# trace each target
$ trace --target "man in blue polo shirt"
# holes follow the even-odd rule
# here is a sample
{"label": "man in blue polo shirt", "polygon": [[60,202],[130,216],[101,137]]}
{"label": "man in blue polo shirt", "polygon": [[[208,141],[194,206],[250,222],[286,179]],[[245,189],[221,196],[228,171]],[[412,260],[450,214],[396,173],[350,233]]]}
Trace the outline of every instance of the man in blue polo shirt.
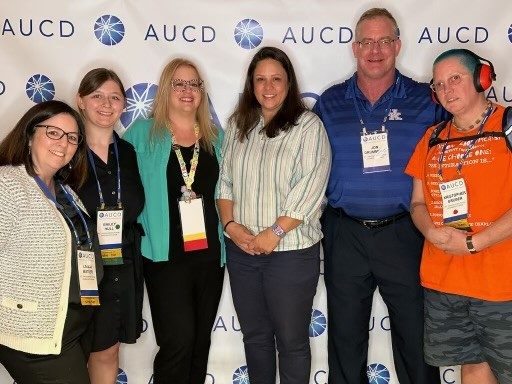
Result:
{"label": "man in blue polo shirt", "polygon": [[440,382],[439,369],[424,364],[423,351],[423,293],[419,280],[419,268],[423,239],[410,218],[409,210],[412,181],[403,171],[417,143],[427,128],[446,117],[445,112],[432,101],[428,84],[419,83],[401,74],[395,67],[395,61],[401,47],[397,24],[393,16],[385,9],[374,8],[363,13],[356,26],[352,49],[357,62],[357,72],[347,80],[326,90],[313,108],[323,121],[329,137],[333,156],[331,173],[327,190],[328,205],[323,218],[325,269],[329,322],[328,350],[329,384],[356,384],[367,383],[366,372],[369,334],[368,329],[374,290],[377,286],[389,311],[394,362],[400,384],[435,384]]}

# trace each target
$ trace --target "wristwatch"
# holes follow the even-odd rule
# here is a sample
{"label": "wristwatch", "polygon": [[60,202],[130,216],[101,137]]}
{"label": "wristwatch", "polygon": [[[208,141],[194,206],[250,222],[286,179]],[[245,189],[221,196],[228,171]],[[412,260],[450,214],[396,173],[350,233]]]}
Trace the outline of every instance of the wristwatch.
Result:
{"label": "wristwatch", "polygon": [[472,241],[472,235],[467,235],[466,240],[466,244],[468,249],[471,254],[476,254],[477,252]]}
{"label": "wristwatch", "polygon": [[284,238],[286,235],[286,233],[282,227],[276,223],[274,223],[271,227],[272,232],[276,235],[281,238]]}

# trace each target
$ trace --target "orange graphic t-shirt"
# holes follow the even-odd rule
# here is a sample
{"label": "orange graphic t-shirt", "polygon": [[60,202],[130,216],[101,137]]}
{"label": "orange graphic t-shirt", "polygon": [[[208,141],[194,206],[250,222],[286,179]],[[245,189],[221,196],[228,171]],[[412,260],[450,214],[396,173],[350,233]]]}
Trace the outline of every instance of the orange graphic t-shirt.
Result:
{"label": "orange graphic t-shirt", "polygon": [[[442,160],[439,159],[445,143],[438,144],[429,149],[428,142],[435,127],[431,127],[418,144],[405,170],[407,174],[422,181],[425,202],[432,221],[437,226],[443,226],[442,198],[439,188],[439,182],[448,182],[462,177],[466,184],[468,200],[468,220],[473,234],[483,230],[512,208],[512,153],[508,148],[504,137],[483,137],[477,140],[464,158],[471,141],[465,140],[450,141],[446,146]],[[426,240],[423,250],[420,273],[421,283],[425,287],[444,292],[493,301],[512,300],[512,237],[474,254],[454,255],[446,253]],[[501,132],[504,107],[498,106],[485,123],[483,132]],[[439,136],[442,139],[462,138],[475,134],[474,130],[470,133],[459,132],[449,122]],[[456,168],[462,163],[460,176]],[[442,181],[438,175],[440,167],[442,171]]]}

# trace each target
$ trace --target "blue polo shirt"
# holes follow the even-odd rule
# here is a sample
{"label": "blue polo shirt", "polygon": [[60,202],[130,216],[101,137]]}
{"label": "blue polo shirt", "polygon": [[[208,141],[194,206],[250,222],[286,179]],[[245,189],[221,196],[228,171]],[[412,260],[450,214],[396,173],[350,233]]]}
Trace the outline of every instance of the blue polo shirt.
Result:
{"label": "blue polo shirt", "polygon": [[[350,216],[363,219],[380,219],[392,216],[409,210],[412,188],[412,178],[403,172],[417,143],[427,128],[448,117],[443,108],[432,101],[428,84],[416,82],[396,71],[395,80],[393,84],[373,106],[358,87],[355,74],[345,82],[332,86],[321,95],[314,107],[314,112],[322,119],[328,135],[332,151],[332,166],[326,193],[330,206],[337,208],[341,208]],[[370,132],[380,129],[387,112],[388,116],[385,126],[388,132],[389,157],[391,170],[385,172],[363,173],[363,162],[360,142],[362,129],[355,104],[356,102],[366,128]]]}

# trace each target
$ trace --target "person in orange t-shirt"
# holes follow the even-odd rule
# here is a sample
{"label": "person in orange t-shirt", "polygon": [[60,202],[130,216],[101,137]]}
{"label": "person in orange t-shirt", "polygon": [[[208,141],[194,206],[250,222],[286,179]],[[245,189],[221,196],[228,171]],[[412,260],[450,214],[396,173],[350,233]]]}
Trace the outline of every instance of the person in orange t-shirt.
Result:
{"label": "person in orange t-shirt", "polygon": [[439,55],[434,62],[431,86],[435,97],[454,117],[439,131],[436,126],[430,128],[418,144],[405,172],[414,178],[411,212],[414,223],[425,237],[420,273],[422,284],[425,288],[425,359],[428,364],[438,366],[461,365],[462,384],[495,384],[512,383],[512,277],[512,165],[512,154],[502,133],[503,106],[492,103],[486,99],[483,91],[490,87],[495,76],[492,63],[465,49],[451,49]]}

